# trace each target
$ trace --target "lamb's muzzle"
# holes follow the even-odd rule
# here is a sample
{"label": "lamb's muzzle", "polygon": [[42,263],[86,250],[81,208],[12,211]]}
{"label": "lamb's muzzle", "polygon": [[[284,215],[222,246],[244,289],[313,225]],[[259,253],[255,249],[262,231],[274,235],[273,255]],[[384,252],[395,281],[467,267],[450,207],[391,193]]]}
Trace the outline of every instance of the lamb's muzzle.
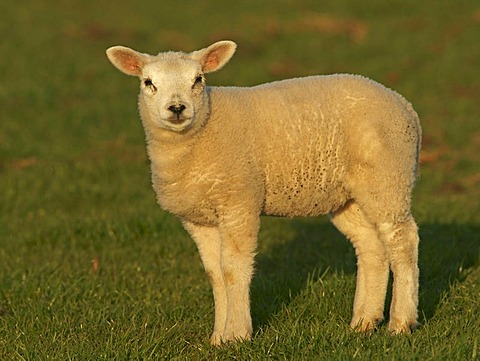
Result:
{"label": "lamb's muzzle", "polygon": [[179,124],[183,123],[186,119],[186,118],[181,116],[183,112],[186,108],[186,106],[182,104],[178,104],[176,105],[172,105],[167,108],[168,110],[174,114],[173,117],[169,118],[168,120],[173,123],[175,124]]}
{"label": "lamb's muzzle", "polygon": [[176,114],[176,115],[178,119],[180,115],[186,107],[185,105],[181,104],[179,105],[172,105],[168,107],[169,108],[167,109]]}

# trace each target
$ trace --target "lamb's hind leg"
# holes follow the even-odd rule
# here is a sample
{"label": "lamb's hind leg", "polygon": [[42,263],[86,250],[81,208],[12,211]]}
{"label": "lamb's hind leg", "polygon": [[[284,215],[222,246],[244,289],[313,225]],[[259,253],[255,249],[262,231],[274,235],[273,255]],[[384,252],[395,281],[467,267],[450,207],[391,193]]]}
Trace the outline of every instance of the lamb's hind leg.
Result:
{"label": "lamb's hind leg", "polygon": [[378,237],[375,227],[368,221],[363,212],[355,202],[352,201],[345,206],[331,215],[331,220],[336,227],[344,234],[348,237],[354,246],[357,257],[357,279],[356,290],[353,309],[353,315],[350,326],[358,331],[363,332],[373,330],[383,318],[383,314],[389,273],[388,257],[384,246]]}
{"label": "lamb's hind leg", "polygon": [[394,278],[390,313],[389,330],[393,333],[409,333],[417,324],[418,288],[418,279],[419,275],[418,264],[418,247],[419,241],[417,225],[411,216],[405,221],[379,224],[379,232],[387,250]]}
{"label": "lamb's hind leg", "polygon": [[215,307],[215,320],[213,333],[210,339],[210,343],[217,346],[221,344],[226,321],[227,309],[227,294],[221,264],[221,239],[219,230],[215,227],[209,227],[199,226],[188,222],[184,222],[184,227],[190,234],[196,243],[207,274],[209,278],[213,291]]}

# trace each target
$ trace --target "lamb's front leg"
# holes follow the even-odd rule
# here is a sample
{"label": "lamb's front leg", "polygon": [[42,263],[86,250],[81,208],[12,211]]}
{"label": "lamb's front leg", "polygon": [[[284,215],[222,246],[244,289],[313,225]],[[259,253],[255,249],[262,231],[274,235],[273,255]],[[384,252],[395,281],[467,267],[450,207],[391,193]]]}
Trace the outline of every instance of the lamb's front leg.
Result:
{"label": "lamb's front leg", "polygon": [[221,344],[226,322],[227,308],[227,294],[221,266],[221,239],[218,227],[209,227],[201,226],[188,222],[184,222],[184,227],[190,234],[196,243],[206,271],[212,286],[215,306],[215,320],[214,329],[210,339],[210,343],[217,346]]}
{"label": "lamb's front leg", "polygon": [[222,265],[223,277],[225,282],[227,295],[227,310],[226,321],[222,341],[232,341],[250,339],[252,334],[252,322],[250,312],[250,302],[249,291],[251,280],[253,273],[254,260],[259,223],[259,217],[249,217],[244,215],[232,220],[227,220],[221,227],[222,241]]}

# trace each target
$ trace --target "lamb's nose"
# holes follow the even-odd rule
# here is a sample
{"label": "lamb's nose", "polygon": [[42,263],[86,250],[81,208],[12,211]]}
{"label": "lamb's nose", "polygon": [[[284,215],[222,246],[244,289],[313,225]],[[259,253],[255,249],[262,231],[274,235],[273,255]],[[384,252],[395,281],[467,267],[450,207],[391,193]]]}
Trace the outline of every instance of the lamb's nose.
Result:
{"label": "lamb's nose", "polygon": [[181,114],[186,107],[185,105],[181,104],[179,105],[172,105],[168,107],[168,111],[169,110],[177,115],[177,117]]}

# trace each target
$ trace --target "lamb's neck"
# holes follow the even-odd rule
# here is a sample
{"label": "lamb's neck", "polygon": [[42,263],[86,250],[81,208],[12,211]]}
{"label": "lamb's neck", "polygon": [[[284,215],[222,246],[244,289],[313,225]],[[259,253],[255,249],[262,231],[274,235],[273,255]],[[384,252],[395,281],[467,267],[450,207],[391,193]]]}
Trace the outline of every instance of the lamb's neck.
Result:
{"label": "lamb's neck", "polygon": [[194,148],[191,140],[186,140],[173,143],[169,142],[162,142],[161,140],[153,138],[148,139],[147,135],[147,150],[151,163],[152,171],[161,182],[165,184],[171,184],[176,182],[181,178],[182,178],[189,168],[189,164],[191,160],[192,149]]}

